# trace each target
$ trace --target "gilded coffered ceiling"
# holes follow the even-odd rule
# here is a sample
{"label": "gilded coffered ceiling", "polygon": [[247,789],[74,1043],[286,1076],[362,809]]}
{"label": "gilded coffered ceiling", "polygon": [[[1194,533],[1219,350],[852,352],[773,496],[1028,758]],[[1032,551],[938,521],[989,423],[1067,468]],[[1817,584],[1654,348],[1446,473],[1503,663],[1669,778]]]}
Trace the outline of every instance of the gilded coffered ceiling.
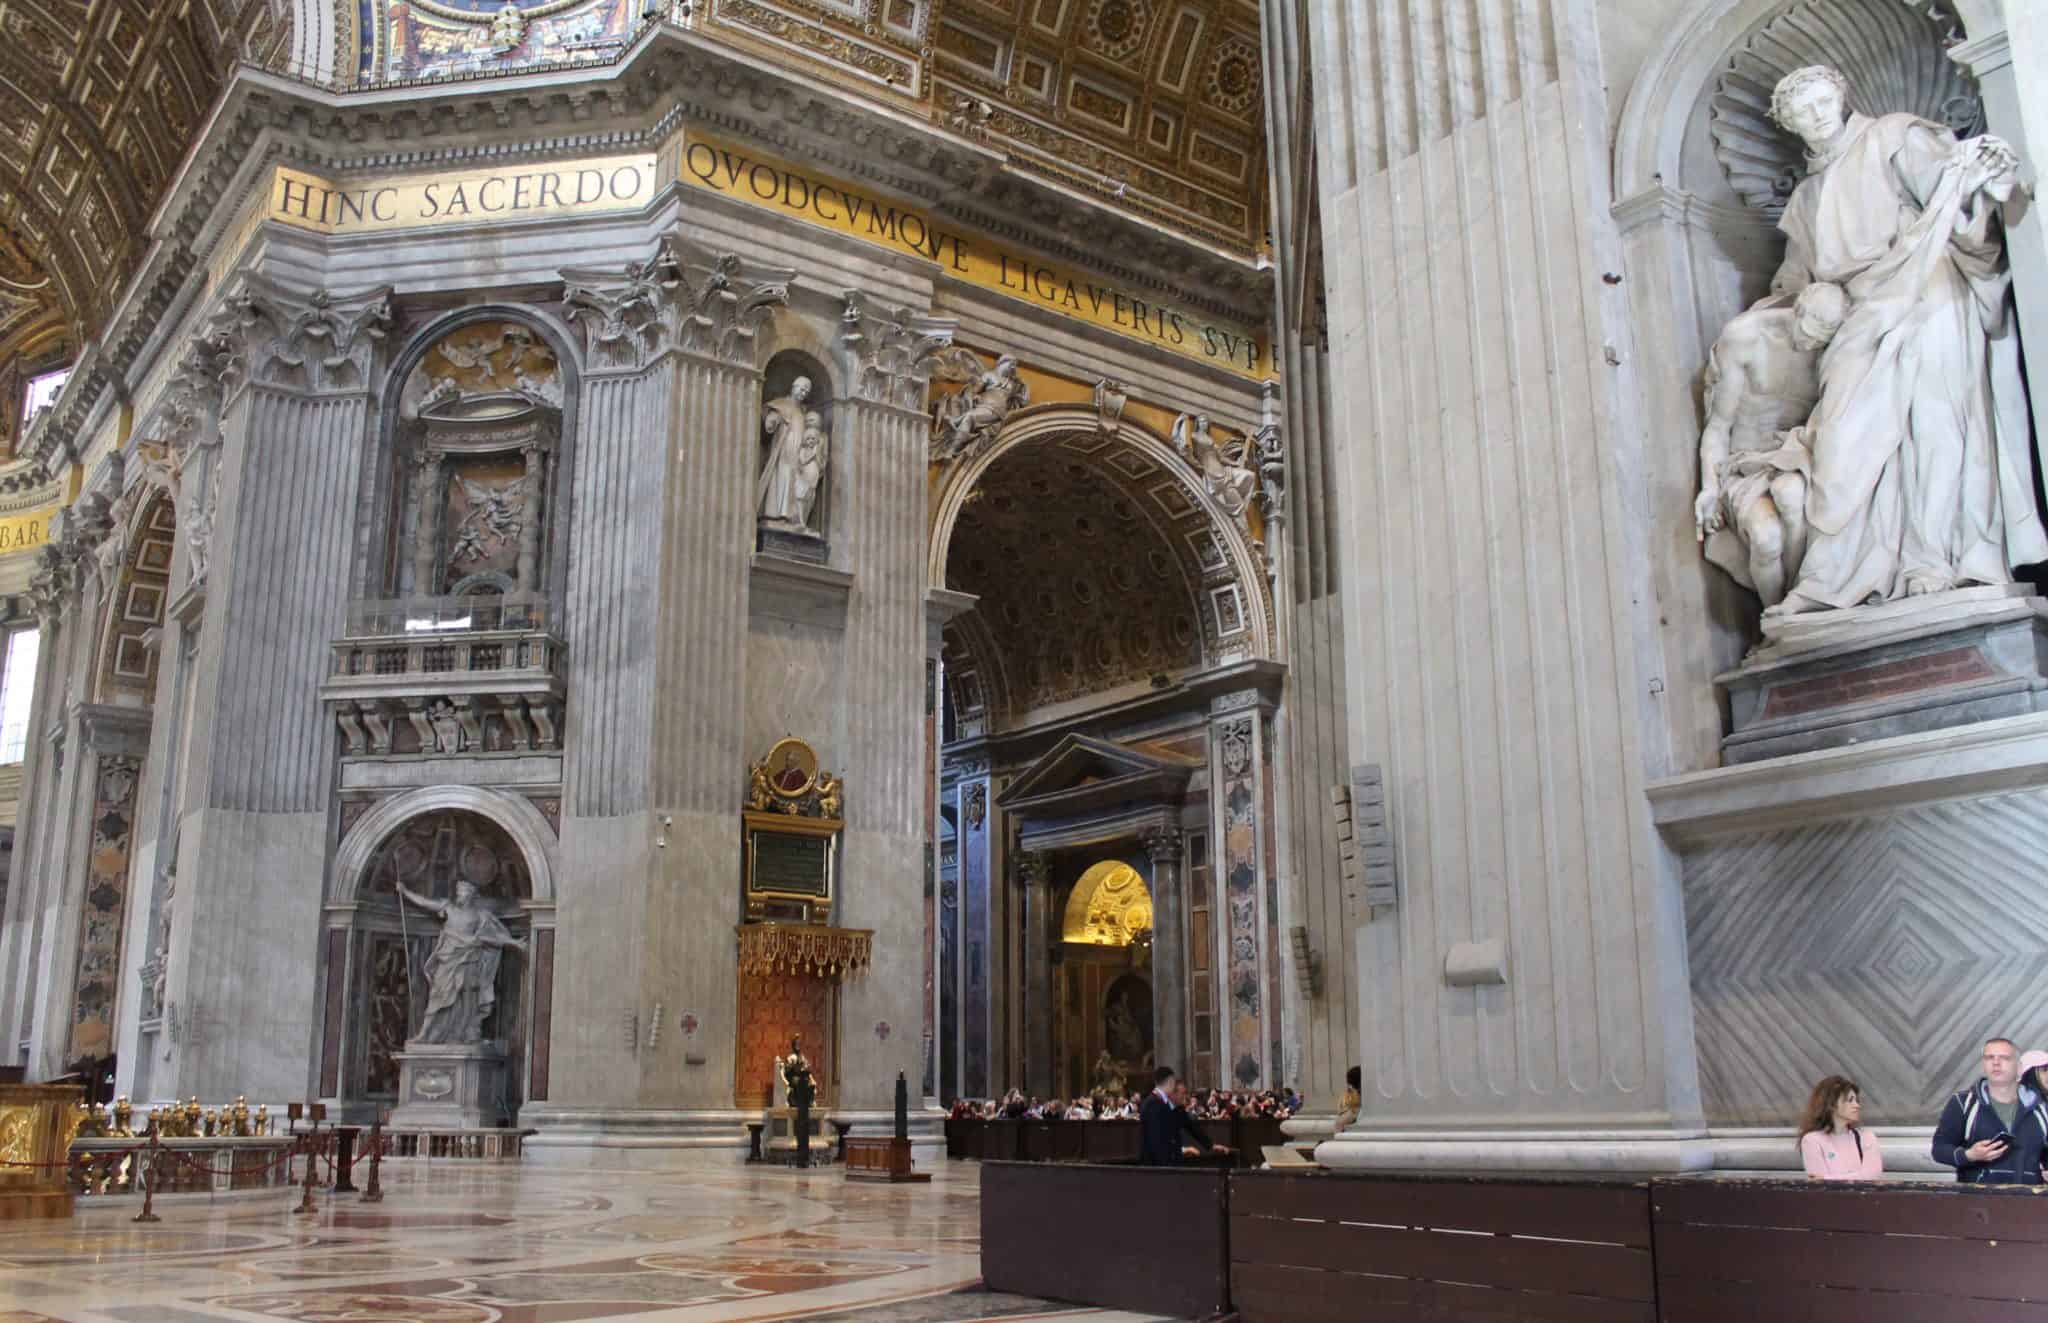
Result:
{"label": "gilded coffered ceiling", "polygon": [[276,60],[289,42],[289,7],[267,0],[0,0],[0,369],[25,354],[46,355],[54,335],[75,346],[100,328],[147,245],[144,227],[228,73],[244,50],[257,59]]}
{"label": "gilded coffered ceiling", "polygon": [[768,45],[882,96],[918,101],[947,126],[1005,149],[1017,165],[1238,252],[1251,252],[1264,240],[1266,183],[1258,10],[1253,0],[710,0],[707,29],[747,42]]}
{"label": "gilded coffered ceiling", "polygon": [[625,46],[652,14],[928,120],[1005,152],[1015,166],[1240,255],[1253,253],[1266,238],[1266,181],[1258,10],[1255,0],[694,0],[690,5],[607,0],[388,0],[364,7],[354,41],[359,79],[382,82],[503,72],[609,59]]}

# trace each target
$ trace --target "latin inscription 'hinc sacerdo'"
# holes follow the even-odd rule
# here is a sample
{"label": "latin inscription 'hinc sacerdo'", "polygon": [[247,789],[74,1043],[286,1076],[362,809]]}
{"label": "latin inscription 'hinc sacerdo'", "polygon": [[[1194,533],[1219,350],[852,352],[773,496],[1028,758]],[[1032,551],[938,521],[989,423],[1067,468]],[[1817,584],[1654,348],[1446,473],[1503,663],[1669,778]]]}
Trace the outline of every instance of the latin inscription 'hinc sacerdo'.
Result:
{"label": "latin inscription 'hinc sacerdo'", "polygon": [[655,158],[650,155],[599,159],[515,169],[485,170],[431,176],[337,183],[280,166],[274,173],[269,202],[269,217],[287,224],[334,234],[627,209],[643,206],[655,196]]}

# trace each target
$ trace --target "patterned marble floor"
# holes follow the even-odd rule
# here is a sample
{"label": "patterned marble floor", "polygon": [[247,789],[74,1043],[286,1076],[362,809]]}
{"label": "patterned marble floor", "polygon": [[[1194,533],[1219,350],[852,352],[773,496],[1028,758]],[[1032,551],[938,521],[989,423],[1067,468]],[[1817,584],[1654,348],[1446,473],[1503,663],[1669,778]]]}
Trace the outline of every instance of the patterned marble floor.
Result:
{"label": "patterned marble floor", "polygon": [[682,1174],[541,1171],[522,1167],[392,1164],[382,1205],[322,1193],[318,1216],[294,1217],[286,1194],[223,1201],[165,1200],[155,1226],[129,1222],[135,1209],[84,1202],[70,1224],[0,1224],[0,1323],[198,1323],[221,1320],[321,1323],[551,1323],[618,1318],[640,1323],[751,1323],[800,1318],[813,1323],[959,1323],[988,1319],[1136,1323],[1140,1317],[990,1294],[979,1287],[977,1166],[940,1162],[931,1185],[852,1186],[838,1173],[752,1169]]}

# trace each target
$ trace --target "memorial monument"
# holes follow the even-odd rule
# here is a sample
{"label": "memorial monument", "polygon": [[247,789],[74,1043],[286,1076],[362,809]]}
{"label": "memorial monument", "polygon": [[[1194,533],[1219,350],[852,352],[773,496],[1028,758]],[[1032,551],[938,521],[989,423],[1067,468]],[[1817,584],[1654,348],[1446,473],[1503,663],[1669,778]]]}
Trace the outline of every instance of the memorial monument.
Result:
{"label": "memorial monument", "polygon": [[2019,154],[1995,135],[1967,137],[1911,113],[1863,114],[1848,108],[1848,81],[1833,67],[1811,64],[1784,75],[1772,92],[1771,117],[1805,144],[1807,173],[1791,194],[1779,224],[1788,245],[1768,296],[1729,323],[1712,351],[1695,523],[1706,555],[1764,601],[1761,645],[1717,681],[1728,691],[1734,726],[1723,747],[1732,762],[2030,711],[2040,676],[2037,615],[2014,571],[2048,560],[2048,539],[2033,497],[2035,458],[2005,251],[2004,210],[2019,188]]}

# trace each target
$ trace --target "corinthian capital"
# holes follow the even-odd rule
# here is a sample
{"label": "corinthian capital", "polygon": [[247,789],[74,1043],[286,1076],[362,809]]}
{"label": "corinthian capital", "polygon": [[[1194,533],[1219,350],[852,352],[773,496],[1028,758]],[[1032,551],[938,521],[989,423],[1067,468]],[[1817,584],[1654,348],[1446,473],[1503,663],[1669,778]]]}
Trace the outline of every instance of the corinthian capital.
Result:
{"label": "corinthian capital", "polygon": [[221,354],[220,379],[223,391],[231,392],[245,382],[305,389],[318,394],[364,389],[372,375],[391,315],[388,284],[340,296],[319,288],[302,297],[265,278],[249,275],[225,298],[203,335]]}
{"label": "corinthian capital", "polygon": [[754,266],[733,254],[713,254],[675,233],[664,240],[676,281],[677,314],[676,341],[682,351],[712,357],[733,366],[755,366],[754,338],[774,307],[787,304],[789,287],[796,274],[793,269]]}
{"label": "corinthian capital", "polygon": [[584,331],[586,355],[593,366],[638,368],[675,343],[677,296],[683,282],[665,245],[658,248],[647,260],[630,262],[620,270],[563,269],[568,318]]}
{"label": "corinthian capital", "polygon": [[856,398],[923,413],[926,385],[938,354],[952,345],[956,321],[919,315],[904,309],[882,309],[856,290],[845,293],[839,340],[856,368],[851,377]]}

